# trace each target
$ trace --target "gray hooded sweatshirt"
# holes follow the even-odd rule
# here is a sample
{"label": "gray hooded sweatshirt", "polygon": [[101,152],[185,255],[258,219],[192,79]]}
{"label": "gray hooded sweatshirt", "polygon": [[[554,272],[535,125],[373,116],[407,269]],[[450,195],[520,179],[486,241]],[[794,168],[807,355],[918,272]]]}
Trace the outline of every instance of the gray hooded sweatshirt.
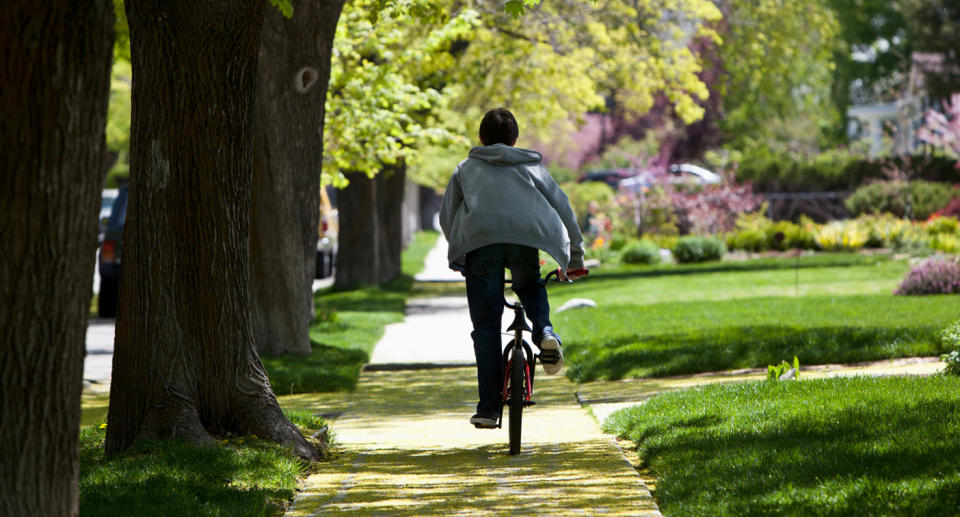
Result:
{"label": "gray hooded sweatshirt", "polygon": [[583,267],[582,235],[567,197],[543,165],[541,155],[537,152],[501,144],[471,148],[467,159],[458,165],[447,186],[440,212],[440,225],[449,244],[448,259],[451,269],[463,271],[466,253],[484,246],[497,243],[509,243],[525,245],[545,251],[564,269],[573,270]]}

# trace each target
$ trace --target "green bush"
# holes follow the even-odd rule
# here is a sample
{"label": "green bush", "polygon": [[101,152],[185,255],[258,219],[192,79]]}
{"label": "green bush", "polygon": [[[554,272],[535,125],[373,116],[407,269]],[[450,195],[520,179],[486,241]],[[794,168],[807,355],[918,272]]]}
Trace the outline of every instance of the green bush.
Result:
{"label": "green bush", "polygon": [[652,234],[645,234],[644,239],[647,239],[653,242],[663,249],[668,249],[672,250],[676,245],[676,244],[679,239],[679,235],[671,234],[650,233]]}
{"label": "green bush", "polygon": [[873,177],[882,177],[882,171],[857,166],[863,159],[859,154],[843,150],[834,150],[813,156],[801,156],[783,151],[776,151],[766,148],[757,148],[744,153],[736,174],[737,181],[751,181],[756,191],[767,192],[789,192],[846,190],[852,188],[866,179]]}
{"label": "green bush", "polygon": [[609,247],[611,251],[619,252],[623,251],[625,247],[633,242],[633,240],[623,234],[615,233],[610,238],[609,243]]}
{"label": "green bush", "polygon": [[736,230],[728,235],[726,240],[726,244],[729,249],[740,250],[751,252],[761,252],[769,250],[769,246],[766,233],[764,229],[754,228],[747,228],[740,230]]}
{"label": "green bush", "polygon": [[936,234],[930,242],[930,246],[932,249],[946,253],[960,253],[960,237],[949,234]]}
{"label": "green bush", "polygon": [[571,182],[563,184],[563,189],[569,198],[572,207],[582,227],[586,227],[584,219],[587,213],[587,207],[590,202],[596,202],[602,212],[606,213],[611,211],[611,207],[615,205],[615,195],[614,190],[604,183],[591,181],[592,182],[576,183]]}
{"label": "green bush", "polygon": [[960,235],[960,224],[957,217],[947,216],[940,216],[929,220],[924,226],[925,231],[930,235],[946,234],[955,235]]}
{"label": "green bush", "polygon": [[852,190],[867,181],[885,179],[890,170],[900,171],[907,176],[928,181],[950,181],[956,177],[954,167],[957,161],[951,158],[918,156],[901,158],[867,159],[857,152],[841,149],[832,150],[813,156],[806,156],[772,150],[767,147],[760,147],[743,152],[736,175],[737,180],[752,182],[756,192],[798,192]]}
{"label": "green bush", "polygon": [[897,217],[918,220],[925,220],[935,212],[945,207],[958,192],[949,184],[923,181],[911,181],[892,180],[874,182],[858,188],[845,202],[846,207],[853,215],[890,213]]}
{"label": "green bush", "polygon": [[[812,224],[806,221],[801,221],[801,225],[787,221],[779,221],[772,224],[768,230],[767,236],[771,248],[782,251],[789,249],[815,249],[816,245],[813,234],[811,230]],[[782,235],[782,238],[777,236]]]}
{"label": "green bush", "polygon": [[673,254],[678,263],[684,263],[705,262],[719,260],[726,254],[727,250],[725,243],[717,237],[695,236],[687,236],[679,239],[673,250]]}
{"label": "green bush", "polygon": [[621,262],[628,264],[655,264],[659,263],[661,259],[658,245],[647,239],[631,242],[624,247],[621,256]]}
{"label": "green bush", "polygon": [[869,230],[857,220],[843,220],[841,221],[834,221],[817,227],[814,232],[814,239],[820,249],[827,251],[854,251],[859,249],[865,245],[869,238]]}
{"label": "green bush", "polygon": [[727,247],[731,249],[739,249],[752,252],[762,252],[772,249],[782,251],[789,249],[816,249],[816,244],[812,231],[813,223],[804,217],[799,224],[788,221],[771,221],[762,214],[766,211],[762,209],[756,212],[739,216],[736,222],[737,229],[728,235],[726,241]]}

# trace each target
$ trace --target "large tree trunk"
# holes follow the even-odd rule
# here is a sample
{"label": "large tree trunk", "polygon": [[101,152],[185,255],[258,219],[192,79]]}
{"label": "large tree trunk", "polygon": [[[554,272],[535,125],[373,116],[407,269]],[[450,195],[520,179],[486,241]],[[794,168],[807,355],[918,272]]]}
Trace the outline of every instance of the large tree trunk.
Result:
{"label": "large tree trunk", "polygon": [[104,141],[113,36],[113,2],[97,0],[81,3],[59,0],[47,2],[23,1],[5,2],[0,8],[0,45],[4,56],[0,63],[0,249],[0,351],[0,512],[2,516],[78,514],[78,440],[85,336],[89,312],[105,145]]}
{"label": "large tree trunk", "polygon": [[405,178],[405,165],[401,162],[396,165],[386,167],[373,178],[368,178],[365,174],[355,173],[348,174],[349,185],[338,194],[339,221],[340,226],[335,289],[347,289],[362,285],[379,285],[392,279],[401,273],[402,231],[402,206]]}
{"label": "large tree trunk", "polygon": [[106,443],[108,453],[123,451],[139,439],[175,437],[203,443],[228,433],[250,434],[292,445],[303,458],[318,459],[317,453],[281,412],[254,347],[249,304],[249,234],[254,92],[263,0],[208,2],[149,0],[127,0],[133,72],[130,194],[125,228],[123,259]]}
{"label": "large tree trunk", "polygon": [[307,355],[311,352],[309,326],[315,315],[312,285],[314,277],[319,218],[319,198],[324,112],[334,34],[344,0],[298,0],[293,2],[294,16],[288,20],[275,8],[267,8],[264,18],[257,82],[251,237],[251,308],[255,341],[260,352],[274,354],[287,353]]}
{"label": "large tree trunk", "polygon": [[380,241],[378,247],[379,256],[380,282],[389,281],[402,273],[402,252],[404,247],[403,232],[406,216],[403,210],[406,187],[406,167],[404,161],[399,161],[396,165],[385,167],[378,176],[379,190],[381,194],[377,199],[377,207]]}

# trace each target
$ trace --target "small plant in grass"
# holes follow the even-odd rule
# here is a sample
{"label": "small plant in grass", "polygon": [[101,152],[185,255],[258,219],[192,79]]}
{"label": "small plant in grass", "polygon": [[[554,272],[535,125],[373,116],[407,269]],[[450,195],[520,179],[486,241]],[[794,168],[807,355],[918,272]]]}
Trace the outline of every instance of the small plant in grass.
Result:
{"label": "small plant in grass", "polygon": [[674,256],[679,263],[691,263],[713,261],[719,260],[726,254],[727,250],[725,243],[717,237],[695,236],[687,236],[679,239],[673,250]]}
{"label": "small plant in grass", "polygon": [[911,270],[896,289],[893,294],[902,295],[954,294],[960,293],[960,265],[956,261],[942,258],[932,258],[925,261]]}
{"label": "small plant in grass", "polygon": [[776,381],[779,380],[792,369],[794,373],[791,378],[798,379],[800,370],[798,357],[794,355],[793,364],[788,363],[785,361],[781,361],[780,365],[768,365],[768,380]]}
{"label": "small plant in grass", "polygon": [[941,336],[941,341],[944,348],[950,349],[954,349],[952,352],[942,355],[940,359],[946,363],[946,367],[943,371],[944,374],[960,376],[960,321],[957,321],[942,331]]}
{"label": "small plant in grass", "polygon": [[628,264],[657,264],[661,260],[659,248],[654,242],[644,239],[645,240],[634,241],[626,245],[623,250],[621,256],[621,262]]}
{"label": "small plant in grass", "polygon": [[942,372],[945,375],[949,375],[960,376],[960,351],[954,350],[956,351],[941,355],[940,360],[946,363],[946,366]]}

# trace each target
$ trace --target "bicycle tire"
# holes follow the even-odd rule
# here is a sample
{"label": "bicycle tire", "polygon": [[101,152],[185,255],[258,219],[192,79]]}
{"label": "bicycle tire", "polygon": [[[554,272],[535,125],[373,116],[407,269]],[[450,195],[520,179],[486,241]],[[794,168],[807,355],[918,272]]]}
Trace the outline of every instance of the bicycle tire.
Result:
{"label": "bicycle tire", "polygon": [[522,413],[524,405],[526,390],[525,385],[525,366],[526,360],[525,355],[521,346],[515,346],[512,350],[512,359],[510,375],[510,390],[509,435],[510,455],[514,456],[520,453],[522,418]]}

